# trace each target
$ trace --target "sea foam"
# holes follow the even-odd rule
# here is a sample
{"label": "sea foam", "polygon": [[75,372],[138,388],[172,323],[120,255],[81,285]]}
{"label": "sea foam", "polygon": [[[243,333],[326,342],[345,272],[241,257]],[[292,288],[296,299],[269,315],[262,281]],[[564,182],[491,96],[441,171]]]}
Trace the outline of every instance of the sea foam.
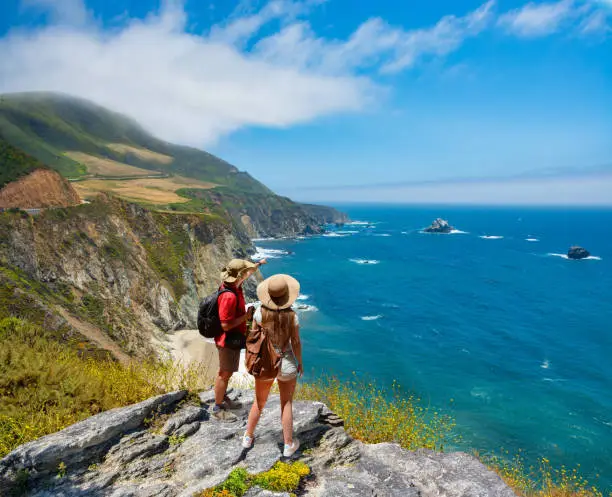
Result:
{"label": "sea foam", "polygon": [[286,250],[274,249],[258,247],[256,245],[256,253],[251,256],[253,260],[270,259],[279,258],[290,254]]}
{"label": "sea foam", "polygon": [[526,238],[525,241],[530,242],[539,242],[540,240],[536,238],[530,237],[531,238]]}
{"label": "sea foam", "polygon": [[350,261],[355,263],[358,264],[370,264],[375,265],[380,263],[381,262],[377,260],[357,259],[350,259]]}
{"label": "sea foam", "polygon": [[492,240],[497,239],[501,239],[505,238],[503,236],[493,235],[481,235],[483,236],[479,236],[479,238],[484,239]]}
{"label": "sea foam", "polygon": [[362,315],[361,320],[366,321],[374,321],[379,319],[382,318],[382,315],[375,315],[373,316],[363,316]]}
{"label": "sea foam", "polygon": [[549,253],[546,255],[550,256],[559,257],[568,260],[597,260],[601,262],[602,258],[598,256],[589,256],[582,259],[570,259],[567,254],[553,253]]}

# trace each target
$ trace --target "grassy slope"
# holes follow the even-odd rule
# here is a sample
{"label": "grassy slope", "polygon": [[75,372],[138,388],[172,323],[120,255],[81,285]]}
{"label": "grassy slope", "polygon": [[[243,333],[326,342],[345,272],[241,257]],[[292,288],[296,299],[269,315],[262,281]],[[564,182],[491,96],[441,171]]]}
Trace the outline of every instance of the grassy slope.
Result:
{"label": "grassy slope", "polygon": [[39,168],[46,168],[46,166],[33,157],[10,145],[7,141],[3,140],[0,134],[0,188],[7,184],[20,178]]}
{"label": "grassy slope", "polygon": [[[153,137],[133,120],[87,101],[57,94],[43,93],[25,93],[21,94],[8,94],[0,96],[0,133],[6,140],[54,168],[67,177],[83,176],[87,172],[83,166],[62,154],[67,151],[78,151],[107,158],[157,172],[161,171],[178,174],[226,186],[234,190],[250,193],[271,194],[270,190],[246,173],[238,171],[235,167],[211,154],[197,149],[171,144]],[[169,165],[107,147],[109,143],[129,145],[146,149],[175,158]]]}

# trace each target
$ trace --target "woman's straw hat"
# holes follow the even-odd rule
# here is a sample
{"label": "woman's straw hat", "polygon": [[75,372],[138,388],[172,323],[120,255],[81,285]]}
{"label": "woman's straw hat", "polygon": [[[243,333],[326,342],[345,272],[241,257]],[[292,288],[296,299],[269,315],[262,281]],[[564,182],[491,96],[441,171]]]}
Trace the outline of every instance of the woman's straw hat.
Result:
{"label": "woman's straw hat", "polygon": [[268,278],[258,285],[257,290],[257,295],[263,306],[273,310],[279,310],[288,309],[295,301],[299,295],[300,285],[296,279],[286,274],[277,274]]}

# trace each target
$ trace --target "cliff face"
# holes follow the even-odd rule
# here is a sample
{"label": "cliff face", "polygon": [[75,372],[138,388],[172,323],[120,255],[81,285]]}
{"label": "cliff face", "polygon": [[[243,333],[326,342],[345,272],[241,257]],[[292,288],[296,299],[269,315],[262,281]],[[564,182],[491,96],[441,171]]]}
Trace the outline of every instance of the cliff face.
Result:
{"label": "cliff face", "polygon": [[211,190],[189,190],[185,192],[189,196],[205,203],[214,212],[218,212],[222,215],[231,217],[237,224],[246,229],[252,237],[296,236],[301,235],[322,233],[322,224],[344,222],[348,220],[346,215],[330,207],[313,205],[299,204],[285,197],[274,195],[265,195],[255,194],[245,195],[221,189]]}
{"label": "cliff face", "polygon": [[53,170],[45,169],[37,169],[26,176],[8,184],[0,190],[0,208],[21,208],[25,209],[32,208],[65,207],[81,204],[81,199],[70,183]]}
{"label": "cliff face", "polygon": [[[90,204],[66,209],[51,209],[37,216],[5,212],[0,217],[0,282],[28,293],[34,285],[41,285],[44,290],[32,297],[42,305],[74,320],[92,324],[130,354],[145,356],[153,350],[152,338],[161,332],[183,327],[194,328],[200,297],[215,289],[219,282],[219,270],[231,257],[245,257],[251,244],[244,230],[236,230],[231,223],[213,216],[189,214],[168,214],[151,212],[139,206],[108,197],[101,197]],[[25,278],[34,283],[19,283]]]}
{"label": "cliff face", "polygon": [[[268,471],[281,458],[282,434],[279,420],[280,404],[278,396],[272,395],[257,427],[254,447],[248,451],[241,448],[241,438],[253,395],[250,391],[234,392],[230,395],[244,404],[237,414],[240,422],[224,423],[217,421],[208,414],[215,395],[210,391],[200,393],[200,400],[180,404],[188,392],[180,391],[155,397],[135,405],[99,414],[67,428],[19,447],[0,461],[0,487],[10,489],[20,482],[27,495],[38,497],[61,495],[66,497],[115,495],[136,496],[192,497],[225,481],[231,471],[239,465],[252,474]],[[342,420],[319,402],[296,402],[293,407],[295,432],[302,445],[294,457],[310,467],[311,474],[298,488],[298,495],[316,497],[372,496],[389,497],[516,497],[511,489],[474,457],[463,453],[410,452],[390,443],[368,445],[352,439],[343,429]],[[156,413],[169,415],[160,430],[147,429],[144,422]],[[254,486],[244,495],[250,497],[288,497],[289,493],[273,493]],[[65,475],[57,477],[59,464],[64,463]],[[28,474],[27,482],[18,477]]]}

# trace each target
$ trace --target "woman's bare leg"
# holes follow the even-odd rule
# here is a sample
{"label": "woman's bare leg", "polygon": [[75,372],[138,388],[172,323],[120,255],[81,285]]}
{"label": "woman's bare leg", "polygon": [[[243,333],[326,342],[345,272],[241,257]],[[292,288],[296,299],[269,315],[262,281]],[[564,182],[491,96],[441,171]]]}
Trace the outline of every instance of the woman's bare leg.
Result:
{"label": "woman's bare leg", "polygon": [[273,380],[263,380],[255,379],[255,398],[251,409],[249,415],[247,424],[246,433],[248,436],[253,437],[254,431],[257,425],[261,415],[261,413],[266,403],[272,386],[274,382]]}
{"label": "woman's bare leg", "polygon": [[291,445],[293,442],[293,424],[292,405],[293,397],[296,385],[296,379],[286,381],[280,381],[278,382],[280,394],[281,414],[281,420],[283,431],[284,440],[285,444]]}

